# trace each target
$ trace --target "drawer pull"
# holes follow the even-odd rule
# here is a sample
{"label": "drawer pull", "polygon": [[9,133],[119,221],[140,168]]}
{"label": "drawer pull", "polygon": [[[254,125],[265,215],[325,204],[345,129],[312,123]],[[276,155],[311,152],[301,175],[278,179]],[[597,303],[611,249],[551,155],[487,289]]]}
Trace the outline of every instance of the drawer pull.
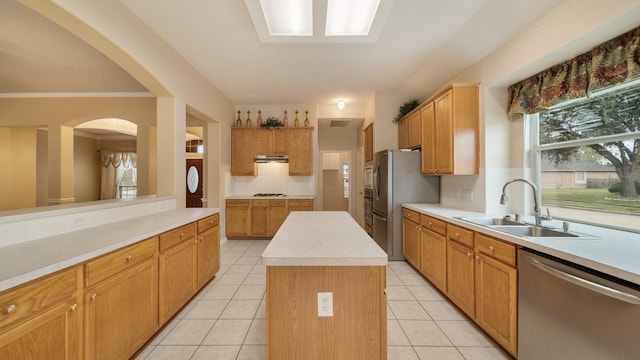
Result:
{"label": "drawer pull", "polygon": [[14,304],[11,304],[11,305],[7,307],[6,312],[7,315],[12,314],[17,308],[18,307]]}
{"label": "drawer pull", "polygon": [[456,238],[459,238],[460,236],[458,232],[455,233]]}
{"label": "drawer pull", "polygon": [[184,237],[184,233],[182,231],[179,236],[181,237],[179,238],[183,238]]}
{"label": "drawer pull", "polygon": [[490,245],[489,248],[492,252],[495,250],[494,246]]}
{"label": "drawer pull", "polygon": [[77,304],[73,304],[72,306],[71,304],[70,310],[75,312],[77,308]]}
{"label": "drawer pull", "polygon": [[430,222],[428,223],[429,227],[432,227],[432,222]]}
{"label": "drawer pull", "polygon": [[133,256],[132,255],[128,255],[126,259],[127,262],[130,262],[132,260]]}
{"label": "drawer pull", "polygon": [[95,299],[97,295],[97,293],[93,293],[90,297],[90,298],[92,301],[95,300]]}
{"label": "drawer pull", "polygon": [[213,220],[210,220],[210,224],[213,225]]}
{"label": "drawer pull", "polygon": [[476,260],[479,260],[480,258],[477,254],[475,257]]}
{"label": "drawer pull", "polygon": [[467,256],[470,257],[471,257],[471,253],[469,252],[467,252]]}

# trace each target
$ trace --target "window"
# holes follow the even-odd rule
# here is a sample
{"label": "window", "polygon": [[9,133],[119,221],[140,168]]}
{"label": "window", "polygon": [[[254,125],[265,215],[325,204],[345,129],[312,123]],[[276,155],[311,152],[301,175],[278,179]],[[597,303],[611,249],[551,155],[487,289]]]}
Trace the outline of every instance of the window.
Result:
{"label": "window", "polygon": [[640,123],[640,82],[629,86],[620,86],[594,96],[565,104],[528,117],[532,127],[533,141],[532,150],[543,207],[549,207],[552,215],[559,218],[640,232]]}
{"label": "window", "polygon": [[343,188],[343,197],[345,198],[349,198],[349,162],[345,161],[342,166]]}

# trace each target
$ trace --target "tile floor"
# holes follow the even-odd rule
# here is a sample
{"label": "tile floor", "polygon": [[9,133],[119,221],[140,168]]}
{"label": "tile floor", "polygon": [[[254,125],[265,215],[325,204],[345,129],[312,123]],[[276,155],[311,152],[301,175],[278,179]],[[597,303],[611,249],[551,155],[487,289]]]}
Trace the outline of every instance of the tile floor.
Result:
{"label": "tile floor", "polygon": [[[269,241],[224,241],[221,245],[221,269],[214,280],[207,285],[150,343],[138,356],[137,360],[202,360],[206,359],[225,360],[265,359],[265,267],[260,264],[260,256]],[[387,270],[388,316],[388,360],[459,360],[512,359],[451,304],[405,261],[394,261],[389,264]]]}

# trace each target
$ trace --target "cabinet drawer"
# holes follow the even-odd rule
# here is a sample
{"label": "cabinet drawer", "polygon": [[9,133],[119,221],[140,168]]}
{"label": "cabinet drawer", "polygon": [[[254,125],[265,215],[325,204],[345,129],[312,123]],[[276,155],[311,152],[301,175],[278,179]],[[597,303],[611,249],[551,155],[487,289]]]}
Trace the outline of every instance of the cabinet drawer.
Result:
{"label": "cabinet drawer", "polygon": [[196,233],[196,223],[194,222],[164,233],[160,235],[160,244],[159,248],[161,252],[162,251],[176,245],[184,240],[194,237]]}
{"label": "cabinet drawer", "polygon": [[87,262],[84,267],[85,271],[85,286],[91,286],[136,264],[155,255],[157,247],[157,237],[154,237],[121,249],[120,249],[91,261]]}
{"label": "cabinet drawer", "polygon": [[209,229],[219,225],[219,214],[214,214],[198,221],[197,223],[198,233],[201,233]]}
{"label": "cabinet drawer", "polygon": [[269,200],[251,200],[251,206],[254,207],[268,207],[269,205]]}
{"label": "cabinet drawer", "polygon": [[448,238],[458,242],[472,248],[474,247],[474,235],[473,231],[453,225],[449,224],[447,226],[447,234]]}
{"label": "cabinet drawer", "polygon": [[297,200],[287,200],[288,202],[288,206],[293,207],[312,207],[313,205],[312,200],[309,200],[299,199]]}
{"label": "cabinet drawer", "polygon": [[226,206],[229,207],[249,207],[250,201],[251,200],[242,200],[236,199],[238,200],[226,200]]}
{"label": "cabinet drawer", "polygon": [[269,200],[269,206],[272,207],[286,207],[286,200],[278,199],[280,200]]}
{"label": "cabinet drawer", "polygon": [[62,271],[56,274],[43,278],[34,281],[16,288],[8,290],[0,294],[0,331],[9,325],[17,323],[18,321],[27,319],[35,315],[67,300],[73,298],[81,285],[81,267],[77,266]]}
{"label": "cabinet drawer", "polygon": [[431,230],[438,233],[442,235],[446,235],[446,223],[443,221],[421,214],[420,215],[420,224],[421,226]]}
{"label": "cabinet drawer", "polygon": [[420,221],[420,214],[417,212],[406,208],[402,208],[403,219],[404,218],[405,218],[417,223]]}
{"label": "cabinet drawer", "polygon": [[514,245],[506,243],[496,239],[488,237],[482,234],[476,233],[475,238],[475,249],[480,252],[486,254],[499,260],[512,265],[516,266],[516,248]]}

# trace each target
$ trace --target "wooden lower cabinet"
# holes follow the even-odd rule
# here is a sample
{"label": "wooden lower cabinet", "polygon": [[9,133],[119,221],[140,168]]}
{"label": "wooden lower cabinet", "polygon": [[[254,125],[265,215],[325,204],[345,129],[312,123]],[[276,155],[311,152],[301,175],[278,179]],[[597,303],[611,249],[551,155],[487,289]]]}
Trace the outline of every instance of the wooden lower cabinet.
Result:
{"label": "wooden lower cabinet", "polygon": [[154,256],[114,276],[85,292],[85,359],[129,359],[156,332],[159,326],[158,319],[157,257]]}
{"label": "wooden lower cabinet", "polygon": [[285,220],[288,214],[287,209],[287,200],[269,200],[269,217],[268,215],[269,223],[268,229],[269,227],[268,236],[273,237],[280,227]]}
{"label": "wooden lower cabinet", "polygon": [[249,236],[250,206],[250,200],[240,200],[228,199],[226,202],[226,234],[227,238],[245,238]]}
{"label": "wooden lower cabinet", "polygon": [[475,317],[475,295],[474,250],[463,245],[449,240],[447,246],[447,296],[462,310],[470,317]]}
{"label": "wooden lower cabinet", "polygon": [[517,352],[517,269],[482,253],[477,253],[476,270],[476,322],[495,340],[508,351],[515,356]]}
{"label": "wooden lower cabinet", "polygon": [[288,200],[288,213],[292,212],[293,211],[313,211],[313,200],[309,199],[298,199],[294,200]]}
{"label": "wooden lower cabinet", "polygon": [[442,291],[446,293],[446,283],[447,277],[446,270],[447,268],[446,259],[447,244],[445,236],[423,227],[421,233],[421,263],[420,270],[424,276],[428,279],[438,288]]}
{"label": "wooden lower cabinet", "polygon": [[[421,255],[420,248],[421,243],[420,234],[421,229],[419,224],[409,219],[405,216],[403,219],[403,255],[407,261],[415,267],[419,269],[421,266],[420,259]],[[405,213],[406,212],[411,210],[403,209]]]}
{"label": "wooden lower cabinet", "polygon": [[82,333],[83,307],[81,294],[82,288],[82,266],[76,266],[0,293],[0,359],[82,359]]}
{"label": "wooden lower cabinet", "polygon": [[269,200],[250,200],[250,220],[251,226],[249,235],[253,237],[267,237],[269,234]]}
{"label": "wooden lower cabinet", "polygon": [[[267,266],[266,303],[267,301],[266,359],[273,360],[321,359],[386,360],[387,356],[387,302],[384,290],[386,286],[386,266]],[[334,317],[318,317],[318,292],[333,292]]]}
{"label": "wooden lower cabinet", "polygon": [[197,279],[197,245],[194,238],[190,238],[167,250],[160,253],[159,258],[159,319],[160,323],[164,323],[174,315],[186,304],[196,291]]}
{"label": "wooden lower cabinet", "polygon": [[197,262],[197,278],[198,288],[202,288],[205,284],[211,280],[220,269],[220,243],[219,220],[219,214],[216,214],[198,221]]}

